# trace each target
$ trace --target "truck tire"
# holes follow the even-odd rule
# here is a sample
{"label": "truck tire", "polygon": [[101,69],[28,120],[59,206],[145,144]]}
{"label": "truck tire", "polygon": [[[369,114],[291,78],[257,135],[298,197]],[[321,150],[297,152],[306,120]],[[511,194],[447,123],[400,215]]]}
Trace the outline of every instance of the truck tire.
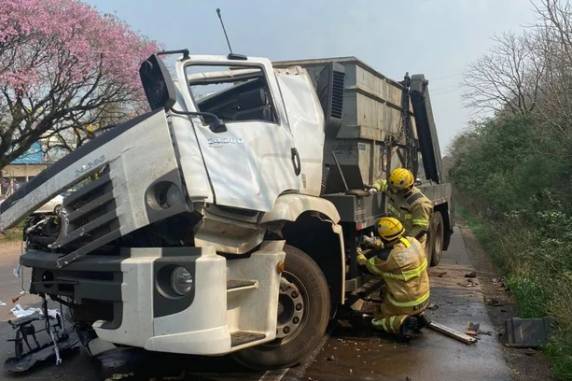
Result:
{"label": "truck tire", "polygon": [[[331,305],[328,285],[325,277],[321,270],[314,260],[301,250],[295,247],[286,245],[284,249],[286,253],[285,268],[282,276],[286,283],[293,284],[300,293],[303,300],[303,314],[295,328],[288,328],[289,334],[284,337],[278,338],[270,342],[242,350],[234,354],[235,360],[246,367],[254,369],[270,369],[291,367],[297,364],[313,351],[319,344],[326,331],[329,322]],[[283,307],[288,303],[287,295],[283,294],[285,287],[281,284],[280,305],[278,311],[278,325],[283,326],[288,308]]]}
{"label": "truck tire", "polygon": [[427,251],[430,261],[430,266],[437,266],[441,259],[443,251],[444,233],[444,224],[442,215],[439,211],[435,211],[431,219]]}

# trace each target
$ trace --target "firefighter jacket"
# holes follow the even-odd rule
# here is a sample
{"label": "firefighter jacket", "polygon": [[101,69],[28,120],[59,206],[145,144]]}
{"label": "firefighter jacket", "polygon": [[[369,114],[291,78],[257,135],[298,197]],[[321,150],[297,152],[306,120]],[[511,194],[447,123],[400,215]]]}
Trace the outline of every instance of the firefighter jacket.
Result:
{"label": "firefighter jacket", "polygon": [[402,237],[399,242],[389,249],[379,251],[367,261],[366,266],[370,272],[383,278],[386,284],[386,292],[384,296],[385,301],[396,307],[409,309],[420,305],[424,303],[429,299],[430,291],[429,279],[427,271],[428,264],[424,250],[419,242],[414,237]]}
{"label": "firefighter jacket", "polygon": [[406,235],[418,238],[424,233],[428,232],[433,210],[433,202],[424,195],[417,187],[413,187],[410,191],[404,194],[393,193],[387,190],[387,183],[383,178],[374,182],[374,188],[386,193],[389,201],[388,206],[390,213],[400,220],[404,224]]}

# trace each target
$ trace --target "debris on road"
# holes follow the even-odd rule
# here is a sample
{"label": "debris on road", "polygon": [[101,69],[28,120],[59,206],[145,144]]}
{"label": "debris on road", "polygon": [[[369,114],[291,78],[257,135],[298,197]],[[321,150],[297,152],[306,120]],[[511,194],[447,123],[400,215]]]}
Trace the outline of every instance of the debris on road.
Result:
{"label": "debris on road", "polygon": [[20,304],[16,304],[10,311],[16,318],[21,318],[25,317],[30,316],[36,313],[42,314],[42,312],[40,308],[30,308],[24,309]]}
{"label": "debris on road", "polygon": [[477,275],[476,271],[471,271],[471,272],[464,274],[465,278],[476,278],[477,276]]}
{"label": "debris on road", "polygon": [[478,281],[477,281],[472,278],[467,278],[465,283],[457,283],[458,285],[466,288],[470,288],[475,287],[479,285]]}
{"label": "debris on road", "polygon": [[20,298],[27,293],[25,292],[27,291],[22,291],[24,290],[20,291],[19,295],[18,296],[11,299],[12,303],[13,304],[17,303]]}
{"label": "debris on road", "polygon": [[501,288],[506,289],[506,286],[503,279],[501,278],[494,278],[491,280],[493,284],[494,285]]}
{"label": "debris on road", "polygon": [[64,327],[63,319],[58,310],[51,310],[47,309],[47,304],[44,300],[43,309],[37,308],[30,308],[24,309],[18,304],[10,310],[17,318],[8,322],[15,331],[15,339],[8,340],[14,342],[14,356],[7,359],[4,363],[4,368],[11,373],[21,373],[29,370],[38,363],[42,362],[55,357],[55,361],[56,365],[60,365],[62,361],[61,356],[66,352],[74,350],[78,347],[78,341],[74,339]]}
{"label": "debris on road", "polygon": [[432,303],[426,308],[429,310],[434,311],[439,309],[439,305],[437,304]]}
{"label": "debris on road", "polygon": [[479,333],[480,323],[468,322],[467,327],[465,331],[466,334],[468,335],[476,338],[478,335]]}
{"label": "debris on road", "polygon": [[[16,318],[21,318],[31,316],[37,313],[41,316],[44,314],[41,308],[31,307],[33,308],[28,308],[24,309],[20,304],[17,304],[10,310]],[[57,309],[47,309],[48,316],[54,319],[58,317],[60,313]]]}
{"label": "debris on road", "polygon": [[477,342],[476,338],[463,333],[448,327],[442,324],[431,321],[426,326],[436,332],[440,333],[444,335],[466,344],[473,344]]}
{"label": "debris on road", "polygon": [[541,347],[547,343],[551,332],[551,319],[547,318],[529,318],[529,319],[514,317],[505,321],[505,331],[503,337],[503,344],[510,347],[531,348]]}
{"label": "debris on road", "polygon": [[441,278],[448,273],[445,271],[441,271],[443,272],[435,272],[431,274],[435,276],[436,276],[440,278]]}
{"label": "debris on road", "polygon": [[0,300],[0,306],[5,306],[8,305],[4,302]]}
{"label": "debris on road", "polygon": [[494,298],[485,298],[485,302],[487,305],[494,306],[504,306],[504,303],[500,302],[498,299]]}

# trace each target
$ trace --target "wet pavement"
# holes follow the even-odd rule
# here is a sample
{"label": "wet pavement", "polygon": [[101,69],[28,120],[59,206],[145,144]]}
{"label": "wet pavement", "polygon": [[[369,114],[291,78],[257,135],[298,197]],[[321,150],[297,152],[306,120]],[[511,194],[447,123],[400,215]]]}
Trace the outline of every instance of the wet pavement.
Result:
{"label": "wet pavement", "polygon": [[453,236],[450,248],[445,254],[440,265],[431,269],[431,300],[438,308],[427,313],[431,319],[455,329],[464,332],[469,321],[480,323],[480,329],[490,335],[481,334],[479,342],[473,345],[466,345],[431,331],[425,330],[422,336],[408,343],[398,343],[385,336],[371,337],[355,337],[354,329],[345,329],[330,339],[326,346],[306,372],[306,376],[314,380],[462,380],[466,381],[479,380],[511,380],[511,371],[504,362],[502,348],[496,339],[497,335],[489,319],[478,281],[464,276],[473,271],[461,234],[457,231]]}
{"label": "wet pavement", "polygon": [[[294,368],[267,372],[253,372],[240,367],[227,357],[211,358],[147,353],[138,368],[153,376],[157,380],[271,380],[275,381],[312,380],[463,380],[511,380],[511,371],[503,359],[503,351],[487,313],[478,279],[464,276],[473,271],[461,233],[457,230],[440,266],[431,269],[432,295],[431,300],[438,308],[429,312],[431,319],[464,332],[469,321],[480,323],[481,334],[478,344],[468,346],[428,330],[418,338],[408,343],[401,343],[370,329],[367,320],[342,312],[327,339],[306,362]],[[102,378],[97,365],[82,352],[64,359],[64,364],[58,367],[47,365],[19,378],[27,380],[63,380],[94,381]],[[9,299],[18,293],[18,282],[8,279],[17,260],[17,253],[0,245],[0,300],[7,302],[9,306],[0,307],[0,318],[4,321],[10,306]],[[11,354],[12,346],[1,340],[0,344],[1,362]],[[11,330],[7,323],[0,321],[0,338],[11,337]],[[14,380],[14,376],[1,372],[0,380]]]}

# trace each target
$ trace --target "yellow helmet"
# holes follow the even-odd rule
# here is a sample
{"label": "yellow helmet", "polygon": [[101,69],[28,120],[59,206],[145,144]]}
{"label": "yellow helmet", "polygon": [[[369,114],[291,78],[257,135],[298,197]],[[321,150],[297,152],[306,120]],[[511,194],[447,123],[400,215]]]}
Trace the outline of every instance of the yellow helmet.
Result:
{"label": "yellow helmet", "polygon": [[412,172],[405,168],[395,168],[391,173],[389,179],[389,187],[394,190],[399,191],[407,190],[413,186],[415,180]]}
{"label": "yellow helmet", "polygon": [[401,222],[397,219],[393,217],[381,217],[377,223],[378,233],[381,238],[386,241],[392,241],[401,237],[404,232],[404,228]]}

